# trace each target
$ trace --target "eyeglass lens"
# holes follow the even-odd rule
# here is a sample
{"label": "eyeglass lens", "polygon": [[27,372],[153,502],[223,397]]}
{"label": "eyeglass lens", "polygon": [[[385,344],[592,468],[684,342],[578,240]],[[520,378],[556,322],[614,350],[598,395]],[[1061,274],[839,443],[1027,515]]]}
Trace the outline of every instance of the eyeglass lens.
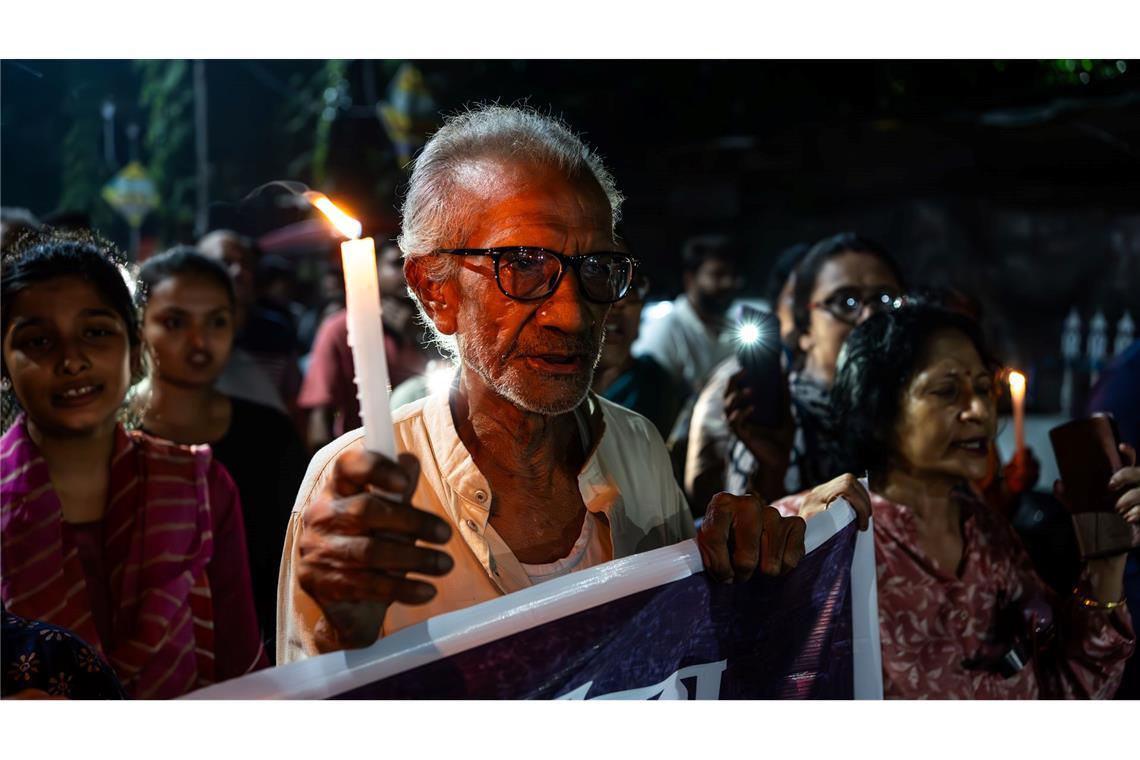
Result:
{"label": "eyeglass lens", "polygon": [[499,280],[504,290],[513,297],[524,299],[540,298],[552,292],[561,270],[561,264],[557,259],[540,251],[519,250],[506,253],[500,258],[498,272]]}
{"label": "eyeglass lens", "polygon": [[[556,257],[538,249],[520,249],[503,254],[499,262],[499,280],[504,290],[511,296],[522,299],[532,299],[545,297],[553,292],[562,269],[562,262]],[[578,273],[583,290],[590,299],[600,302],[613,302],[624,296],[631,280],[633,265],[629,257],[618,254],[595,254],[580,260]]]}
{"label": "eyeglass lens", "polygon": [[892,293],[885,291],[862,294],[856,291],[838,291],[829,300],[834,309],[847,314],[856,314],[862,310],[865,304],[875,310],[885,310],[892,307],[897,297]]}

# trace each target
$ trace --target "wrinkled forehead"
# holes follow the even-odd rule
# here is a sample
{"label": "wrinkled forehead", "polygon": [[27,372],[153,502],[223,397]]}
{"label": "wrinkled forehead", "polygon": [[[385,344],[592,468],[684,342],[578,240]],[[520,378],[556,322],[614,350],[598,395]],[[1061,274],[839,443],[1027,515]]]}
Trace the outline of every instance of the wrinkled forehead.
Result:
{"label": "wrinkled forehead", "polygon": [[252,251],[245,246],[238,236],[226,233],[213,233],[204,238],[198,245],[200,253],[208,257],[225,262],[244,263],[252,259]]}
{"label": "wrinkled forehead", "polygon": [[[469,228],[474,239],[512,235],[512,231],[524,234],[527,229],[544,228],[552,233],[604,239],[605,243],[612,245],[612,212],[609,201],[596,179],[590,173],[571,177],[558,167],[524,161],[506,161],[498,159],[471,159],[457,167],[455,174],[457,192],[462,193],[469,209]],[[486,244],[473,239],[466,242],[473,246]]]}

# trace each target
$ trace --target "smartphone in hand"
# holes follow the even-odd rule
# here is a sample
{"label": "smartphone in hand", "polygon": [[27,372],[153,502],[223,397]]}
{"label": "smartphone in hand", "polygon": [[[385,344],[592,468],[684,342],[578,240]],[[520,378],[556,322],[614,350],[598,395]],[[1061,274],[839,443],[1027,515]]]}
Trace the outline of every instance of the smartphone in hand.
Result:
{"label": "smartphone in hand", "polygon": [[1050,430],[1050,438],[1060,473],[1066,508],[1071,512],[1081,554],[1085,560],[1118,554],[1140,544],[1140,531],[1135,531],[1115,510],[1114,506],[1120,495],[1109,489],[1108,484],[1112,475],[1124,466],[1119,451],[1119,436],[1115,421],[1110,415],[1097,413],[1089,417],[1073,420]]}
{"label": "smartphone in hand", "polygon": [[778,321],[774,314],[743,305],[737,329],[737,356],[744,372],[744,385],[752,389],[754,403],[753,422],[762,427],[775,428],[781,424],[784,380],[781,365],[781,347]]}

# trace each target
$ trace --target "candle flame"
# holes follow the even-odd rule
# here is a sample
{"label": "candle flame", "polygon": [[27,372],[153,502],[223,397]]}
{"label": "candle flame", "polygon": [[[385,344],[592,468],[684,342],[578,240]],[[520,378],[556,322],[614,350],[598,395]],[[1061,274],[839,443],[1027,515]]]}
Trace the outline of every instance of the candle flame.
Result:
{"label": "candle flame", "polygon": [[310,191],[303,194],[305,199],[322,212],[336,229],[347,238],[354,240],[360,238],[362,231],[362,226],[360,222],[347,215],[336,206],[332,202],[328,197],[321,193]]}
{"label": "candle flame", "polygon": [[1008,380],[1012,395],[1025,394],[1026,378],[1021,372],[1014,370],[1009,373]]}

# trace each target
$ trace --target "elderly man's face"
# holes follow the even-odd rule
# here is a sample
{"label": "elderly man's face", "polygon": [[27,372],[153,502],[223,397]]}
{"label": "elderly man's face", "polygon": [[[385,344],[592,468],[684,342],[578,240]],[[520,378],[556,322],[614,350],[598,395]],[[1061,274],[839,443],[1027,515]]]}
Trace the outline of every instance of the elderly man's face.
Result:
{"label": "elderly man's face", "polygon": [[[545,300],[524,302],[509,299],[497,288],[491,257],[463,257],[454,288],[457,312],[456,335],[463,364],[490,389],[523,410],[545,414],[559,414],[573,409],[584,399],[601,351],[603,330],[609,305],[590,302],[583,294],[576,273],[566,270],[556,291]],[[462,247],[483,248],[518,245],[537,246],[572,255],[613,249],[610,205],[594,180],[572,182],[552,168],[484,162],[471,166],[473,185],[485,189],[485,203],[476,213],[475,227]]]}

